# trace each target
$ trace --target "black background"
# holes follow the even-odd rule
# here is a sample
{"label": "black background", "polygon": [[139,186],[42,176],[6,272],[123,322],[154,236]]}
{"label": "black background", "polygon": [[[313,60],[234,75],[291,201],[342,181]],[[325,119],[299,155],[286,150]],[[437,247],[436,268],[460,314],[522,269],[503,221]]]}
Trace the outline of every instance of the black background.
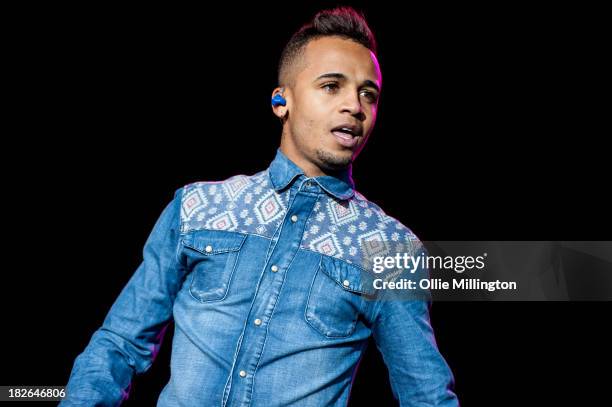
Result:
{"label": "black background", "polygon": [[[155,221],[178,187],[197,180],[220,180],[239,173],[251,174],[267,167],[279,143],[280,126],[269,108],[279,53],[292,32],[321,8],[336,2],[285,3],[245,6],[234,4],[196,9],[163,6],[31,8],[6,11],[5,76],[8,99],[2,155],[5,224],[3,251],[1,384],[10,385],[61,385],[66,383],[72,364],[139,263],[143,244]],[[605,109],[603,28],[600,10],[513,3],[493,7],[437,4],[405,8],[390,2],[350,3],[363,10],[378,38],[384,82],[377,127],[353,170],[358,190],[409,227],[423,240],[610,240],[609,154],[603,138],[610,135]],[[580,405],[593,405],[607,394],[611,358],[610,303],[435,303],[431,312],[438,343],[456,377],[456,389],[463,406],[500,405],[553,405],[578,397]],[[350,405],[394,405],[384,365],[373,343],[360,365]],[[134,381],[129,405],[153,405],[168,376],[170,333],[152,370]]]}

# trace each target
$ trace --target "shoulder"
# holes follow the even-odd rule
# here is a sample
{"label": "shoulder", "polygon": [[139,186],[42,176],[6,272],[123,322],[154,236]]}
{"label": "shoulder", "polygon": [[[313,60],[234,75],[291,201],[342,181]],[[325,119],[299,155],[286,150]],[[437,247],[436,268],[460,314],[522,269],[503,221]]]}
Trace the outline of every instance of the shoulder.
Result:
{"label": "shoulder", "polygon": [[230,209],[235,206],[238,199],[250,193],[259,193],[264,189],[269,187],[269,180],[268,171],[264,170],[252,175],[236,175],[221,181],[200,181],[188,184],[176,191],[177,198],[180,199],[181,213],[181,221],[183,224],[195,221],[200,221],[208,215],[214,215],[226,207]]}
{"label": "shoulder", "polygon": [[412,230],[397,219],[389,215],[377,204],[369,200],[356,190],[353,200],[358,207],[362,208],[363,214],[365,218],[369,218],[373,217],[378,221],[372,225],[372,229],[380,233],[390,241],[411,240],[418,240],[418,237],[414,234]]}
{"label": "shoulder", "polygon": [[307,225],[303,243],[304,247],[316,252],[345,261],[352,264],[366,268],[374,257],[385,256],[395,252],[414,252],[420,248],[421,244],[417,236],[406,226],[394,217],[387,215],[379,205],[367,199],[356,190],[354,196],[348,200],[339,200],[326,196],[315,205],[314,212]]}

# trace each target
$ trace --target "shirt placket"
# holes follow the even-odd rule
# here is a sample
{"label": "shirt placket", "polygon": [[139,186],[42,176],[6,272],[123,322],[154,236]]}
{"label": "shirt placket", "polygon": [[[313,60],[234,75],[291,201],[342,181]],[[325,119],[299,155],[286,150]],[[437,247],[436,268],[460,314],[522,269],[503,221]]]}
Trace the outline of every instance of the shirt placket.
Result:
{"label": "shirt placket", "polygon": [[306,223],[322,190],[314,180],[307,178],[300,180],[299,189],[292,200],[279,229],[272,240],[266,263],[261,277],[244,327],[241,336],[230,377],[224,392],[223,406],[229,406],[250,405],[256,371],[266,342],[268,327],[284,282],[292,261],[300,246]]}

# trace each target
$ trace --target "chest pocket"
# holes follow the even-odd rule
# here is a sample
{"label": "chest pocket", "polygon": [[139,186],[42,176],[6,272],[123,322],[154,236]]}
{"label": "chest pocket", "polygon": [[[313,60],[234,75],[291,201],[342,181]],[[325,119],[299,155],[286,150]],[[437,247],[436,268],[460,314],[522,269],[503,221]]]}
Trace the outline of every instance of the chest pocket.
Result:
{"label": "chest pocket", "polygon": [[344,262],[322,256],[320,264],[311,284],[305,311],[305,318],[308,324],[321,334],[328,338],[338,338],[347,337],[353,334],[360,314],[364,312],[367,302],[366,297],[374,295],[375,291],[370,280],[365,272]]}
{"label": "chest pocket", "polygon": [[189,284],[189,291],[192,297],[201,302],[222,301],[226,296],[231,283],[240,250],[247,235],[233,232],[210,230],[201,230],[190,233],[184,237],[183,243],[187,266],[190,271],[191,277]]}

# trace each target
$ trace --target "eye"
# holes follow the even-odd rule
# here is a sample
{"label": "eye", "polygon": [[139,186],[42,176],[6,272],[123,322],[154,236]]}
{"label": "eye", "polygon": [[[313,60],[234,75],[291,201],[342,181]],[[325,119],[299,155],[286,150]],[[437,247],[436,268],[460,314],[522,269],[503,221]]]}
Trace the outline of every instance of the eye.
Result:
{"label": "eye", "polygon": [[366,98],[366,100],[370,103],[374,103],[377,101],[378,97],[377,93],[367,90],[362,90],[360,93],[360,95]]}
{"label": "eye", "polygon": [[336,92],[339,88],[339,86],[337,83],[333,82],[329,83],[327,83],[322,85],[322,88],[328,93],[332,93]]}

